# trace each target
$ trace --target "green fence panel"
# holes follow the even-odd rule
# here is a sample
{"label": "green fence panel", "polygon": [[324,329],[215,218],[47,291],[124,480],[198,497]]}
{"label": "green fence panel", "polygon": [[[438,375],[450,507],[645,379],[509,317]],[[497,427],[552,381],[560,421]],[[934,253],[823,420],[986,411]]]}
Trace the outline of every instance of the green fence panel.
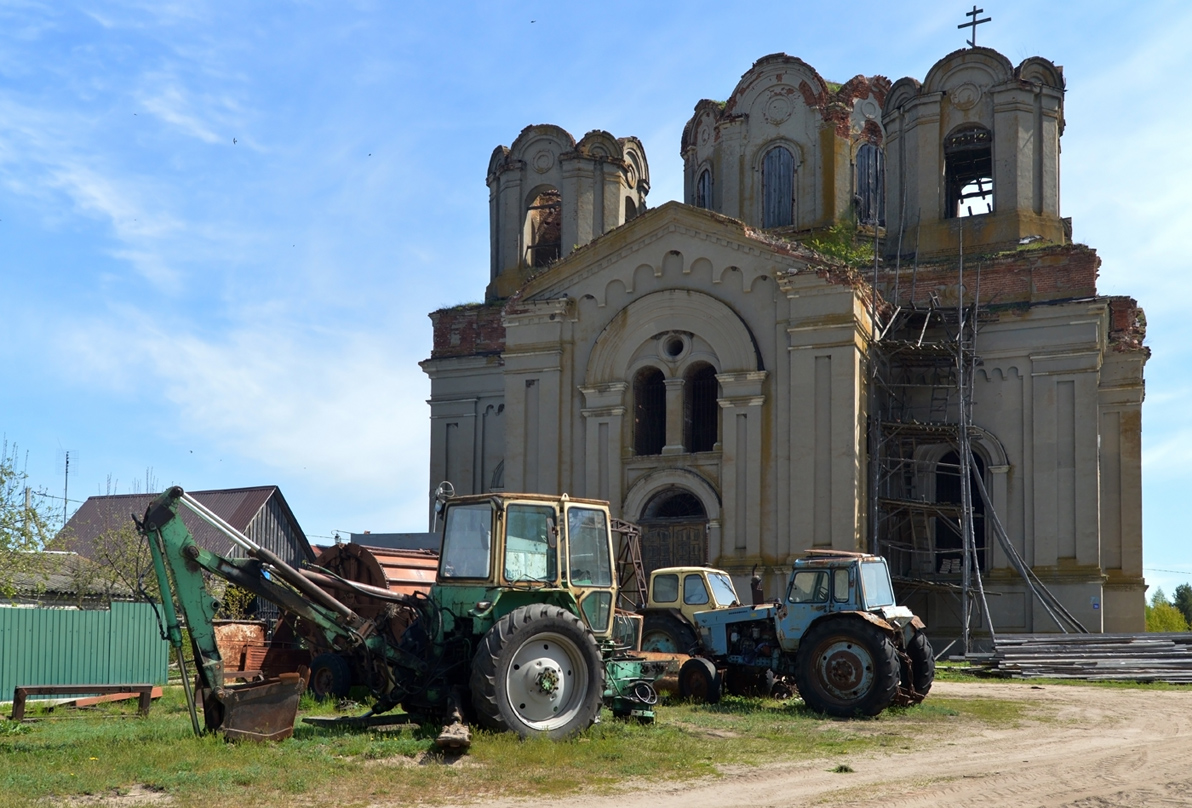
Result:
{"label": "green fence panel", "polygon": [[16,686],[46,684],[121,684],[144,683],[164,684],[167,676],[168,646],[161,638],[152,604],[116,602],[107,610],[83,610],[0,608],[0,701],[11,700]]}

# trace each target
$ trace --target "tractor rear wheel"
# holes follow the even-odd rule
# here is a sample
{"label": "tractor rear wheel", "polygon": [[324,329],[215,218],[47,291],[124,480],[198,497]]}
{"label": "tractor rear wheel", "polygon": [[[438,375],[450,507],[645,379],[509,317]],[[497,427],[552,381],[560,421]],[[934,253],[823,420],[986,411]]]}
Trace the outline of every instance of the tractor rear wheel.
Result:
{"label": "tractor rear wheel", "polygon": [[351,669],[346,659],[336,653],[323,653],[316,656],[311,662],[308,690],[318,702],[330,698],[342,699],[348,696],[352,682]]}
{"label": "tractor rear wheel", "polygon": [[902,672],[902,687],[910,693],[912,685],[914,694],[910,700],[910,704],[917,704],[922,702],[930,690],[934,681],[935,665],[933,650],[924,632],[920,630],[916,632],[906,646],[906,652],[911,664],[911,672]]}
{"label": "tractor rear wheel", "polygon": [[715,704],[720,701],[722,690],[721,676],[713,663],[705,658],[693,657],[681,665],[678,677],[678,688],[681,698],[701,703]]}
{"label": "tractor rear wheel", "polygon": [[859,715],[873,716],[883,711],[891,702],[896,694],[899,681],[899,663],[893,640],[882,629],[859,618],[838,618],[814,625],[801,640],[796,657],[796,683],[800,694],[807,706],[816,711],[839,717]]}
{"label": "tractor rear wheel", "polygon": [[537,604],[519,608],[497,621],[479,644],[473,659],[470,683],[473,706],[482,725],[496,731],[512,731],[524,738],[539,736],[554,740],[572,736],[593,724],[601,706],[605,683],[605,671],[598,646],[585,625],[577,616],[560,607]]}
{"label": "tractor rear wheel", "polygon": [[649,612],[643,617],[642,640],[641,647],[643,651],[690,654],[697,641],[693,628],[684,621],[667,612]]}

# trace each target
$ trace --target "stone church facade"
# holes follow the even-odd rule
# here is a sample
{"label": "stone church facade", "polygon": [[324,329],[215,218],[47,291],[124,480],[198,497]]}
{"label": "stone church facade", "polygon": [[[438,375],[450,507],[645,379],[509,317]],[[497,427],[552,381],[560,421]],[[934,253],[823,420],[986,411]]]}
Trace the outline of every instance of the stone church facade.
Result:
{"label": "stone church facade", "polygon": [[[1037,577],[1092,631],[1139,631],[1143,626],[1140,469],[1145,321],[1134,300],[1097,295],[1097,255],[1072,241],[1059,207],[1059,144],[1063,129],[1064,80],[1058,67],[1036,57],[1015,66],[994,50],[973,47],[944,57],[920,81],[861,77],[834,86],[798,58],[777,54],[755,62],[726,102],[699,101],[682,137],[686,199],[647,209],[650,171],[640,142],[596,130],[578,141],[557,126],[530,126],[489,162],[491,265],[485,303],[433,312],[434,349],[422,366],[431,379],[431,486],[448,479],[459,493],[537,491],[606,499],[617,516],[642,524],[645,564],[708,563],[745,577],[756,565],[774,594],[793,560],[812,547],[884,552],[910,603],[942,637],[955,633],[961,619],[954,593],[959,577],[943,503],[956,501],[955,443],[925,415],[899,475],[881,476],[875,444],[895,386],[910,404],[932,405],[938,392],[915,364],[878,391],[877,348],[904,338],[893,326],[945,345],[950,306],[981,303],[970,398],[974,468],[989,496],[977,515],[975,551],[998,631],[1055,631],[991,536],[994,519]],[[879,247],[880,267],[831,257],[843,231]],[[943,401],[939,421],[956,421],[958,401]]]}

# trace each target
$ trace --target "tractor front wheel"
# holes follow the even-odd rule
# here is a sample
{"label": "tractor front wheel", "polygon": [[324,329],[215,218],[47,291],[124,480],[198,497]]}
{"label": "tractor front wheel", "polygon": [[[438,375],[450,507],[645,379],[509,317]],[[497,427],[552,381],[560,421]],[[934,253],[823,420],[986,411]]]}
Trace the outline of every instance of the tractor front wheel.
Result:
{"label": "tractor front wheel", "polygon": [[816,711],[839,717],[859,715],[871,716],[879,714],[891,703],[896,694],[899,681],[899,666],[897,653],[891,637],[879,627],[857,618],[838,618],[814,625],[800,642],[796,659],[796,681],[799,692],[806,705]]}
{"label": "tractor front wheel", "polygon": [[559,607],[538,604],[519,608],[497,621],[479,645],[473,659],[470,683],[473,706],[482,725],[496,731],[512,731],[524,738],[539,736],[554,740],[572,736],[593,724],[601,706],[605,682],[605,672],[599,649],[593,637],[579,617]]}
{"label": "tractor front wheel", "polygon": [[714,704],[720,701],[722,690],[722,677],[712,661],[699,657],[692,657],[681,665],[678,677],[678,688],[680,697],[694,702]]}
{"label": "tractor front wheel", "polygon": [[353,681],[349,664],[341,655],[333,653],[323,653],[316,656],[311,662],[308,689],[317,701],[323,701],[328,698],[342,699],[348,695]]}
{"label": "tractor front wheel", "polygon": [[910,704],[917,704],[922,702],[930,690],[934,682],[935,662],[932,647],[924,632],[919,629],[913,636],[906,646],[906,654],[910,662],[910,670],[902,673],[902,687],[909,692],[913,686],[913,695],[910,700]]}

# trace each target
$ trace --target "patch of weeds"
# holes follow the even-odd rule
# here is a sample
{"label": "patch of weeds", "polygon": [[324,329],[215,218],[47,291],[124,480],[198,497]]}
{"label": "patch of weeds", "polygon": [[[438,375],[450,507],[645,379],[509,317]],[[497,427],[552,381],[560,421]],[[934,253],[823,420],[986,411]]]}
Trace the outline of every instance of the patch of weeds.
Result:
{"label": "patch of weeds", "polygon": [[830,770],[833,773],[854,773],[855,770],[849,765],[845,763],[841,763],[836,766]]}

